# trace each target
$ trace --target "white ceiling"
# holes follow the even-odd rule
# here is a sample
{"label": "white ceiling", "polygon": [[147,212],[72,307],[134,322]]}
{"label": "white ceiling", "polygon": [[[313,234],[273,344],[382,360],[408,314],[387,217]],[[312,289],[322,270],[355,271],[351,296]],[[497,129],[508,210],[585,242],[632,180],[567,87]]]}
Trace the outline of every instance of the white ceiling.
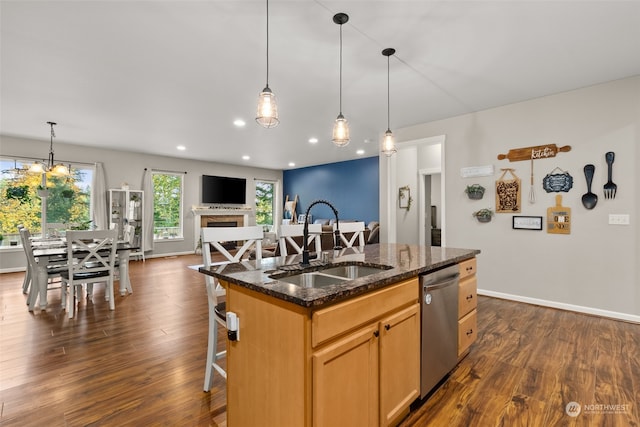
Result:
{"label": "white ceiling", "polygon": [[[391,130],[640,74],[640,1],[431,1],[367,0],[356,1],[270,0],[270,87],[277,96],[281,123],[277,128],[263,129],[254,122],[257,96],[266,83],[266,2],[249,0],[43,1],[1,0],[1,91],[0,134],[49,140],[48,121],[57,121],[55,141],[275,169],[288,169],[291,161],[298,167],[358,158],[357,148],[369,156],[379,153],[380,136],[387,129],[387,61],[380,51],[391,46],[397,51],[390,63]],[[343,112],[351,127],[351,144],[339,150],[331,142],[332,125],[339,111],[339,26],[331,21],[336,12],[346,12],[351,18],[343,27]],[[240,117],[248,123],[240,130],[231,123]],[[306,141],[315,135],[320,141],[313,146]],[[175,150],[179,143],[187,147],[183,152]]]}

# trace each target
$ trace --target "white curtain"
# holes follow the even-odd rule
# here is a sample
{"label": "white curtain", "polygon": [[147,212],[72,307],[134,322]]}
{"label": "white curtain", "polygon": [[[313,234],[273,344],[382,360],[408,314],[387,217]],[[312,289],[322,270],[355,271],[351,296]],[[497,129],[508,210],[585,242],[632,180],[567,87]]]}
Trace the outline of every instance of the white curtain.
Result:
{"label": "white curtain", "polygon": [[143,208],[144,212],[143,217],[143,228],[144,232],[143,239],[143,251],[151,251],[154,247],[154,239],[153,234],[154,226],[153,215],[154,207],[153,203],[154,199],[154,190],[153,186],[152,173],[151,169],[145,169],[143,176],[142,188],[144,192],[144,204]]}
{"label": "white curtain", "polygon": [[104,230],[108,229],[107,195],[104,169],[102,163],[95,163],[95,168],[92,180],[91,202],[92,210],[92,219],[95,229],[100,230]]}

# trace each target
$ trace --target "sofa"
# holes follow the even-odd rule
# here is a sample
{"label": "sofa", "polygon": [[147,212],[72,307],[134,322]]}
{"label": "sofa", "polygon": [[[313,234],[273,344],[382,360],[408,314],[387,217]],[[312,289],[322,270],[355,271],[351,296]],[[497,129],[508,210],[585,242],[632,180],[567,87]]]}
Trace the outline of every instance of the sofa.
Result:
{"label": "sofa", "polygon": [[[321,243],[323,248],[331,246],[333,241],[333,224],[335,223],[335,219],[324,219],[320,218],[313,221],[314,224],[322,224],[322,230]],[[364,238],[366,244],[370,244],[379,243],[379,221],[372,221],[365,225]],[[354,222],[358,222],[355,220],[348,220],[340,220],[339,223]]]}

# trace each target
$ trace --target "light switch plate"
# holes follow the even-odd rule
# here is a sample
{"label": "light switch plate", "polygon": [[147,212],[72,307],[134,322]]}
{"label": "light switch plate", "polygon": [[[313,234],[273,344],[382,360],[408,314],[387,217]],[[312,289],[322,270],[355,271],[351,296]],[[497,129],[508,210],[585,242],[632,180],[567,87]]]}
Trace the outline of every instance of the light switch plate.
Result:
{"label": "light switch plate", "polygon": [[630,223],[630,218],[628,214],[609,214],[609,224],[612,225],[629,225]]}

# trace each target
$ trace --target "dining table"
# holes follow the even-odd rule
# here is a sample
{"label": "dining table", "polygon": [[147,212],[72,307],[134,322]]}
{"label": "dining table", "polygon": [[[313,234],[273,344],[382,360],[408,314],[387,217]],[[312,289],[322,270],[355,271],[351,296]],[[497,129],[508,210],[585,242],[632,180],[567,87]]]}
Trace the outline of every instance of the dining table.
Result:
{"label": "dining table", "polygon": [[[60,238],[44,238],[34,237],[30,239],[34,257],[38,260],[37,265],[37,271],[32,271],[32,283],[30,287],[27,303],[29,311],[33,311],[37,301],[39,301],[39,306],[43,311],[47,305],[47,291],[48,281],[47,266],[54,265],[65,265],[68,261],[67,243],[64,237]],[[127,241],[118,241],[116,250],[118,258],[119,282],[119,290],[121,295],[125,295],[127,291],[131,292],[131,287],[129,275],[129,260],[131,252],[140,248],[136,245],[132,244]],[[73,255],[74,258],[80,258],[87,252],[80,249],[76,251],[74,246]]]}

